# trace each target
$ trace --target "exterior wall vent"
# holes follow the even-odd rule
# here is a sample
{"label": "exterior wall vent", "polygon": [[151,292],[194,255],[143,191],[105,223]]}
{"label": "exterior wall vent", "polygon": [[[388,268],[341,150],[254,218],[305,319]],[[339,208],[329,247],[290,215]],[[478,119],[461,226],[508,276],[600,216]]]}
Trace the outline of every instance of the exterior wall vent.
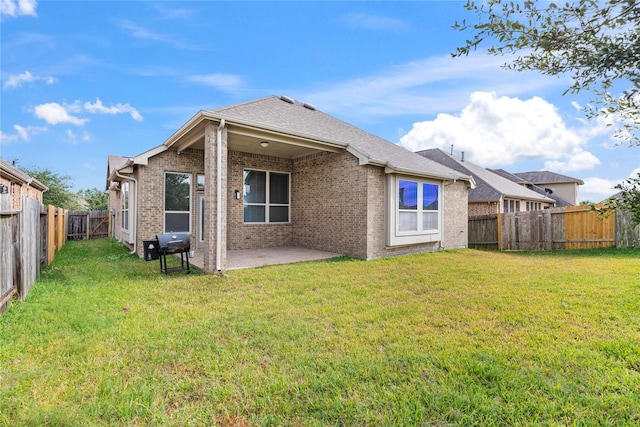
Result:
{"label": "exterior wall vent", "polygon": [[294,99],[287,96],[281,96],[280,99],[287,103],[294,104]]}
{"label": "exterior wall vent", "polygon": [[316,111],[316,107],[314,105],[306,103],[304,103],[303,106],[304,107],[310,110],[315,111]]}

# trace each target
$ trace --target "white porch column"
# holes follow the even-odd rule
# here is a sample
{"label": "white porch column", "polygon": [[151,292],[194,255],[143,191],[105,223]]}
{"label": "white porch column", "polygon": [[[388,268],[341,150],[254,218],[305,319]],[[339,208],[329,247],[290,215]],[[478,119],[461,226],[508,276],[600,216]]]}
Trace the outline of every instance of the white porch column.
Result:
{"label": "white porch column", "polygon": [[[226,269],[227,233],[227,132],[226,126],[222,128],[220,141],[217,140],[218,124],[210,123],[205,128],[204,158],[205,188],[204,192],[205,200],[205,221],[204,270],[211,273],[217,272],[217,263],[223,273]],[[221,144],[220,171],[217,170],[217,164],[218,144]],[[218,239],[221,248],[219,264],[216,256]],[[222,190],[219,198],[217,192],[219,175]],[[217,233],[218,225],[217,221],[221,222],[220,233]],[[220,209],[216,203],[220,200]],[[216,214],[220,210],[220,217]]]}

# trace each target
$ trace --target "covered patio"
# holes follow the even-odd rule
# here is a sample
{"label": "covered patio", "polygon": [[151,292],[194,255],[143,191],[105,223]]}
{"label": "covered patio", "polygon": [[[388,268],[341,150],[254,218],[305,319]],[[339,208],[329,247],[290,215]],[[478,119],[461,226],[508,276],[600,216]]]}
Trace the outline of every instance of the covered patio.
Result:
{"label": "covered patio", "polygon": [[[307,261],[321,260],[333,258],[341,256],[341,254],[305,248],[287,246],[289,247],[279,247],[256,249],[227,250],[227,270],[235,270],[259,267],[268,265],[285,264]],[[204,250],[200,249],[194,252],[194,256],[190,258],[190,262],[193,267],[203,270],[204,266]]]}

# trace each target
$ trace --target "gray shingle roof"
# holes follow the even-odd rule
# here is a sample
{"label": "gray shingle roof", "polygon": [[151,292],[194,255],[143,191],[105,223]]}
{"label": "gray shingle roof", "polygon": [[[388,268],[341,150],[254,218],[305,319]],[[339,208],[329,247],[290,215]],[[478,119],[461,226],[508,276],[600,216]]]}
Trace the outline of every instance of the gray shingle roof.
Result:
{"label": "gray shingle roof", "polygon": [[513,174],[525,180],[537,185],[540,184],[563,183],[575,183],[579,185],[584,185],[583,181],[579,179],[570,177],[556,173],[547,171],[532,171],[534,172],[515,173]]}
{"label": "gray shingle roof", "polygon": [[467,161],[462,161],[450,155],[439,149],[432,149],[416,152],[420,155],[441,163],[462,173],[472,175],[476,183],[476,187],[469,192],[469,202],[499,201],[502,196],[515,199],[549,202],[553,200],[528,189],[489,170],[476,165]]}
{"label": "gray shingle roof", "polygon": [[229,122],[236,122],[290,135],[304,137],[341,146],[358,156],[363,163],[389,167],[398,172],[415,173],[436,178],[470,180],[469,176],[418,155],[395,144],[365,131],[318,110],[312,106],[295,101],[285,97],[270,96],[265,98],[208,111],[209,115],[223,119]]}
{"label": "gray shingle roof", "polygon": [[519,177],[509,172],[502,169],[489,169],[493,172],[501,176],[527,188],[539,194],[544,195],[556,201],[555,207],[561,207],[574,206],[570,202],[552,193],[548,194],[546,190]]}

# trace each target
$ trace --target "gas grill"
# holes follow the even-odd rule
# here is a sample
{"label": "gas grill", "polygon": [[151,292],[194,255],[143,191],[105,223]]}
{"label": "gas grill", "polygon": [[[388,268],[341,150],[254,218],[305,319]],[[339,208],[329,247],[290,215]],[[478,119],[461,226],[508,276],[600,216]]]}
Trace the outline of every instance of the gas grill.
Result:
{"label": "gas grill", "polygon": [[[163,233],[156,236],[157,247],[160,263],[161,272],[167,274],[174,271],[186,270],[188,275],[190,272],[189,258],[188,254],[190,250],[190,238],[188,233]],[[180,254],[181,266],[169,268],[167,266],[166,256],[168,255],[179,254]]]}

